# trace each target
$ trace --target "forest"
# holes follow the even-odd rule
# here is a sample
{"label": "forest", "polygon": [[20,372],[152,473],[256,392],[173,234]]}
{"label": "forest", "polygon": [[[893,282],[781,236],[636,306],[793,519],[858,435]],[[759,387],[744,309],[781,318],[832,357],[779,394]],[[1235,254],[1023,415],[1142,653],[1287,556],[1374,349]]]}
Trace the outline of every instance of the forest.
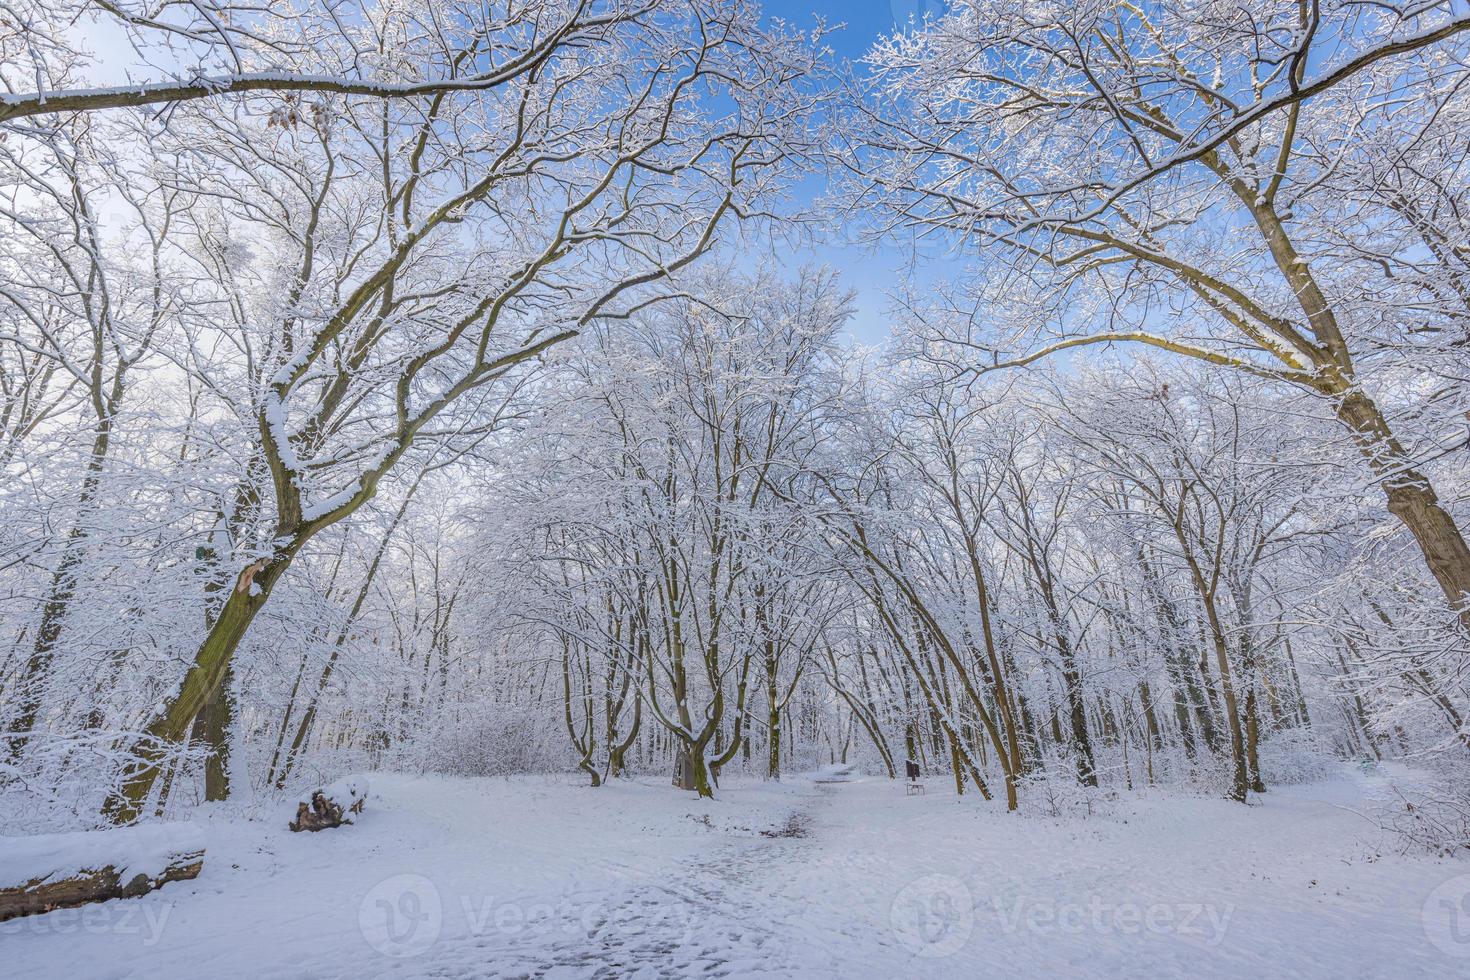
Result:
{"label": "forest", "polygon": [[[201,942],[228,976],[596,976],[973,975],[1001,955],[1022,973],[1258,975],[1264,963],[1313,976],[1464,975],[1470,926],[1470,9],[1462,0],[951,0],[929,3],[676,0],[0,0],[0,835],[0,901],[107,866],[119,887],[185,827],[206,839],[198,880],[91,907],[178,915],[106,970],[121,911],[78,944],[51,898],[0,930],[25,975],[189,976]],[[1006,919],[1039,891],[1143,907],[1226,909],[1217,936],[1112,926],[1063,937]],[[587,931],[475,928],[471,896],[541,895],[554,876]],[[421,949],[392,928],[425,888],[392,884],[384,939],[366,916],[401,871],[428,883],[435,936]],[[644,883],[585,884],[618,854],[616,875],[683,882],[705,899],[652,898]],[[276,960],[244,966],[277,902],[295,902]],[[805,932],[742,933],[732,922],[806,916]],[[324,792],[329,833],[294,831]],[[455,877],[506,860],[498,886]],[[320,905],[345,924],[310,927]]]}

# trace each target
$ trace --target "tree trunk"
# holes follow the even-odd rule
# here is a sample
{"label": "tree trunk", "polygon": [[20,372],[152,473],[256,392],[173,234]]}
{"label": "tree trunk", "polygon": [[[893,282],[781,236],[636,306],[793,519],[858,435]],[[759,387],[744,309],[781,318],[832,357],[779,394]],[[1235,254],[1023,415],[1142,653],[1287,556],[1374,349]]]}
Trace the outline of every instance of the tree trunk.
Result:
{"label": "tree trunk", "polygon": [[626,759],[627,753],[637,740],[641,727],[642,703],[641,698],[635,697],[633,709],[634,713],[632,723],[626,738],[618,742],[611,743],[609,750],[609,775],[613,778],[618,778],[622,776],[626,768]]}
{"label": "tree trunk", "polygon": [[1352,433],[1362,454],[1383,485],[1389,511],[1409,530],[1461,626],[1470,632],[1470,547],[1451,516],[1440,505],[1430,480],[1415,468],[1413,458],[1399,441],[1378,406],[1361,388],[1333,307],[1317,282],[1310,264],[1301,258],[1271,200],[1251,195],[1243,189],[1237,191],[1256,221],[1281,272],[1323,348],[1322,392],[1334,398],[1338,417]]}
{"label": "tree trunk", "polygon": [[952,770],[956,788],[957,795],[962,796],[964,792],[964,769],[959,741],[956,735],[952,729],[947,729],[947,736],[951,757]]}
{"label": "tree trunk", "polygon": [[230,733],[234,715],[233,669],[228,667],[218,688],[207,700],[193,727],[193,737],[207,747],[208,753],[204,762],[205,799],[212,802],[227,801],[230,791]]}
{"label": "tree trunk", "polygon": [[776,664],[767,658],[766,668],[767,722],[768,744],[768,778],[779,781],[781,777],[781,763],[780,759],[781,733],[780,708],[777,685]]}
{"label": "tree trunk", "polygon": [[1340,398],[1337,409],[1338,417],[1353,433],[1360,450],[1375,473],[1382,481],[1388,509],[1412,534],[1429,570],[1442,590],[1463,627],[1470,629],[1470,547],[1453,519],[1441,505],[1429,479],[1414,467],[1412,458],[1392,432],[1377,405],[1367,395],[1355,390]]}
{"label": "tree trunk", "polygon": [[1257,750],[1260,726],[1255,685],[1253,682],[1248,689],[1245,703],[1246,723],[1246,756],[1250,790],[1261,795],[1267,791],[1261,775]]}
{"label": "tree trunk", "polygon": [[681,745],[675,756],[674,785],[683,790],[696,792],[699,797],[712,799],[713,795],[708,766],[703,756],[703,746],[698,743]]}
{"label": "tree trunk", "polygon": [[1242,723],[1235,695],[1228,657],[1228,646],[1223,635],[1215,625],[1213,606],[1207,600],[1206,608],[1211,620],[1212,633],[1230,738],[1233,766],[1232,786],[1229,798],[1241,802],[1246,801],[1249,782],[1247,772],[1245,741]]}
{"label": "tree trunk", "polygon": [[[84,852],[96,850],[99,842],[109,844],[113,836],[117,838],[117,863],[76,869],[75,873],[59,878],[42,869],[36,869],[36,877],[0,888],[0,921],[22,916],[112,899],[137,897],[171,882],[193,879],[200,874],[205,853],[202,833],[185,825],[166,824],[110,831],[93,831],[64,835],[77,840],[76,846]],[[158,866],[139,872],[128,867],[125,855],[134,855],[143,850],[164,852],[165,860]]]}
{"label": "tree trunk", "polygon": [[263,559],[245,568],[239,576],[215,623],[200,646],[192,664],[175,695],[167,703],[163,711],[146,728],[146,737],[134,743],[120,790],[109,797],[103,811],[114,823],[131,823],[139,817],[172,746],[181,741],[211,696],[218,690],[225,677],[236,649],[294,556],[283,555],[270,560]]}
{"label": "tree trunk", "polygon": [[1193,761],[1197,755],[1196,735],[1192,721],[1191,703],[1192,699],[1177,659],[1166,651],[1166,665],[1174,687],[1173,701],[1175,712],[1175,720],[1179,730],[1187,758]]}
{"label": "tree trunk", "polygon": [[1057,635],[1061,657],[1062,674],[1070,724],[1070,731],[1077,758],[1076,763],[1079,782],[1088,787],[1098,787],[1094,755],[1087,723],[1085,703],[1080,674],[1070,640],[1062,630],[1059,619],[1053,617],[1058,626]]}
{"label": "tree trunk", "polygon": [[1147,725],[1148,736],[1154,750],[1163,750],[1163,740],[1153,701],[1151,689],[1146,681],[1140,681],[1140,698]]}

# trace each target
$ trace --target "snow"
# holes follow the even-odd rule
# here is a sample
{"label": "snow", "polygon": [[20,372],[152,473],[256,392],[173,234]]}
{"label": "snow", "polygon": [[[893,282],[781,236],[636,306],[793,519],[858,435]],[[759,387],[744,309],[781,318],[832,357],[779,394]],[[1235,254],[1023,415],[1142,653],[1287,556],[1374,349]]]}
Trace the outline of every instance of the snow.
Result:
{"label": "snow", "polygon": [[187,823],[163,823],[110,830],[0,838],[0,888],[18,887],[29,883],[67,879],[87,870],[94,871],[110,866],[118,870],[120,879],[125,882],[142,873],[156,878],[165,871],[174,857],[205,851],[205,836],[198,827]]}
{"label": "snow", "polygon": [[594,790],[568,777],[457,779],[376,774],[374,803],[353,828],[327,834],[290,835],[284,810],[254,822],[218,811],[203,818],[210,851],[201,878],[112,906],[157,929],[62,929],[61,912],[0,924],[9,976],[348,978],[386,977],[797,976],[807,977],[1138,976],[1463,977],[1470,943],[1457,944],[1454,898],[1470,893],[1470,862],[1403,857],[1384,847],[1373,825],[1352,811],[1386,789],[1383,777],[1347,771],[1330,781],[1274,790],[1251,808],[1213,799],[1144,793],[1118,800],[1090,819],[1017,815],[973,797],[956,800],[945,779],[931,779],[926,796],[905,796],[903,782],[858,775],[844,784],[797,777],[784,783],[728,782],[716,801],[700,801],[657,780],[622,781]]}
{"label": "snow", "polygon": [[279,462],[289,473],[298,474],[302,468],[301,462],[295,454],[291,441],[291,434],[287,423],[286,409],[280,397],[273,391],[267,391],[262,397],[262,410]]}
{"label": "snow", "polygon": [[[312,498],[312,492],[304,476],[306,466],[296,454],[287,415],[287,409],[278,392],[273,389],[263,393],[261,409],[279,462],[284,469],[293,475],[293,484],[300,491],[302,498],[302,520],[308,522],[317,520],[345,506],[362,492],[363,479],[360,475],[335,493],[318,500]],[[305,352],[299,352],[278,371],[274,384],[279,388],[289,383],[292,373],[304,364]],[[365,461],[364,472],[372,472],[380,468],[393,452],[392,443],[380,447]]]}
{"label": "snow", "polygon": [[361,492],[361,479],[351,481],[348,486],[334,494],[320,500],[308,500],[302,506],[302,519],[309,522],[316,520],[345,506]]}
{"label": "snow", "polygon": [[839,763],[823,766],[811,775],[814,781],[821,783],[843,783],[852,781],[856,772],[855,768],[852,764]]}

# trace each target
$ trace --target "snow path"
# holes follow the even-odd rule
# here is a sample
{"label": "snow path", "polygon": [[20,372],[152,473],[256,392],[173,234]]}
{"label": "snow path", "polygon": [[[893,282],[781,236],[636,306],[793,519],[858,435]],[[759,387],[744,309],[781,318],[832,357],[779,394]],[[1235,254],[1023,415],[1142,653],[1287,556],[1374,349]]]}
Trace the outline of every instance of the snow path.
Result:
{"label": "snow path", "polygon": [[[566,975],[582,977],[685,976],[698,975],[714,977],[749,975],[774,963],[789,962],[792,954],[786,928],[798,922],[802,909],[774,901],[771,884],[812,858],[813,842],[810,838],[813,812],[830,805],[831,789],[817,786],[794,799],[796,806],[779,827],[767,828],[764,835],[717,847],[684,875],[668,881],[641,882],[637,867],[622,865],[615,870],[634,885],[581,924],[584,929],[552,927],[556,940],[544,945],[534,931],[516,933],[508,945],[499,937],[472,937],[466,942],[477,955],[462,949],[445,949],[446,957],[479,965],[479,971],[460,976]],[[582,907],[602,902],[605,896],[587,895]]]}
{"label": "snow path", "polygon": [[621,782],[594,791],[569,779],[460,780],[374,775],[375,798],[358,826],[313,835],[285,833],[283,813],[248,821],[221,813],[203,821],[209,848],[203,876],[138,899],[0,923],[0,975],[17,977],[408,978],[836,977],[1135,976],[1465,977],[1470,974],[1470,900],[1460,909],[1443,901],[1470,895],[1470,862],[1402,858],[1385,850],[1372,827],[1349,809],[1386,790],[1384,781],[1353,775],[1336,782],[1278,789],[1250,808],[1199,798],[1135,798],[1089,820],[1018,817],[968,796],[960,802],[937,780],[926,796],[906,797],[901,785],[881,778],[828,786],[805,779],[730,784],[716,801],[698,801],[657,781]]}

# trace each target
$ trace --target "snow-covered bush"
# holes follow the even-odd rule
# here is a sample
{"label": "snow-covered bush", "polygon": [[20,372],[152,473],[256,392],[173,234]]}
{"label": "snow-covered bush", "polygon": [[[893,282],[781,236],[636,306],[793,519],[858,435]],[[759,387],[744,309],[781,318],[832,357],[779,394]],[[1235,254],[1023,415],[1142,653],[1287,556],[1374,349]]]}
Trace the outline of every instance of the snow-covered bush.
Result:
{"label": "snow-covered bush", "polygon": [[1262,778],[1268,788],[1273,785],[1293,785],[1325,780],[1341,773],[1343,762],[1324,750],[1308,729],[1290,729],[1276,733],[1258,745],[1258,754]]}
{"label": "snow-covered bush", "polygon": [[1460,795],[1436,798],[1423,796],[1413,798],[1401,797],[1390,809],[1382,825],[1396,837],[1403,853],[1423,853],[1446,856],[1470,852],[1470,797]]}
{"label": "snow-covered bush", "polygon": [[1078,779],[1072,758],[1050,752],[1044,765],[1019,780],[1020,810],[1023,814],[1062,818],[1085,818],[1095,816],[1118,797],[1113,789],[1084,786]]}
{"label": "snow-covered bush", "polygon": [[1465,789],[1470,779],[1470,767],[1463,764],[1448,764],[1429,781],[1415,786],[1392,786],[1392,797],[1372,813],[1373,820],[1391,835],[1401,852],[1442,856],[1463,855],[1470,851],[1470,792]]}
{"label": "snow-covered bush", "polygon": [[545,714],[529,708],[519,709],[506,706],[486,712],[458,728],[426,740],[417,750],[423,759],[423,767],[428,771],[450,775],[492,776],[573,769],[564,738],[557,738],[558,732],[548,730],[550,724]]}
{"label": "snow-covered bush", "polygon": [[[120,774],[127,759],[119,749],[117,731],[103,729],[62,734],[44,732],[30,737],[30,750],[23,766],[5,760],[0,749],[0,826],[6,834],[30,834],[97,830],[111,826],[100,810],[105,798],[120,785]],[[173,746],[168,753],[168,764],[184,775],[172,781],[170,801],[177,802],[196,791],[189,777],[201,767],[205,751],[199,745]]]}

